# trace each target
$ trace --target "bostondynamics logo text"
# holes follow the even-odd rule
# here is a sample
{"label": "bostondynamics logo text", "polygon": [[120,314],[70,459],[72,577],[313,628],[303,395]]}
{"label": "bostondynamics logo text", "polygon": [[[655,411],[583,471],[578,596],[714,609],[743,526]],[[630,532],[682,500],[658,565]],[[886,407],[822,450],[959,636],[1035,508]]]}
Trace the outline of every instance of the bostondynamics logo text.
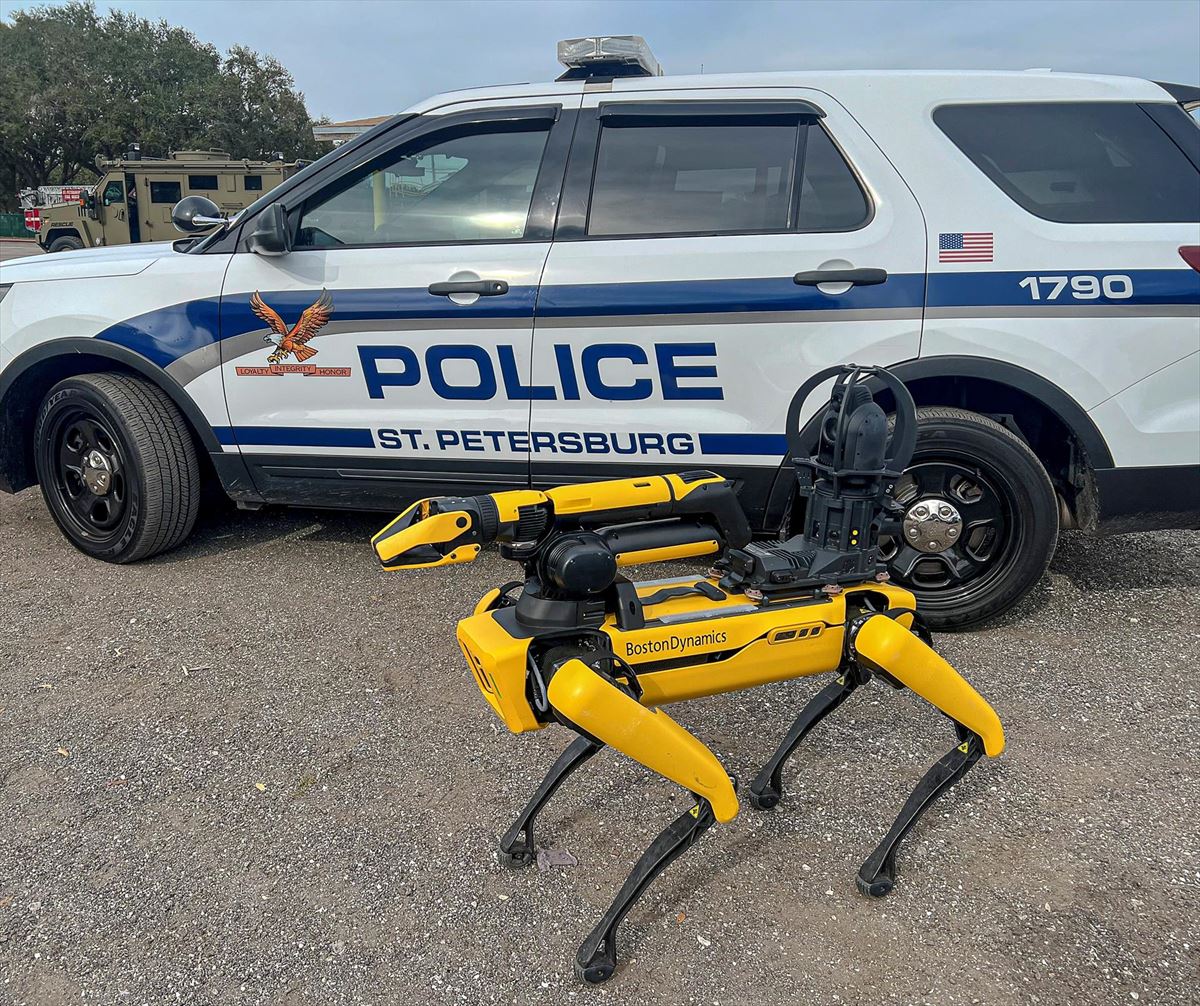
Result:
{"label": "bostondynamics logo text", "polygon": [[[295,326],[289,328],[278,313],[264,302],[259,292],[255,291],[250,300],[251,310],[269,326],[270,334],[263,335],[263,341],[274,345],[274,350],[268,355],[266,367],[235,367],[237,376],[274,376],[296,373],[308,376],[335,377],[350,377],[351,367],[319,367],[306,362],[319,352],[307,344],[327,323],[333,312],[333,299],[324,288],[318,299],[303,311]],[[284,363],[293,355],[297,363]]]}
{"label": "bostondynamics logo text", "polygon": [[678,653],[694,648],[708,647],[725,643],[727,639],[727,632],[722,629],[710,632],[691,635],[672,635],[664,638],[647,640],[640,642],[626,642],[626,657]]}

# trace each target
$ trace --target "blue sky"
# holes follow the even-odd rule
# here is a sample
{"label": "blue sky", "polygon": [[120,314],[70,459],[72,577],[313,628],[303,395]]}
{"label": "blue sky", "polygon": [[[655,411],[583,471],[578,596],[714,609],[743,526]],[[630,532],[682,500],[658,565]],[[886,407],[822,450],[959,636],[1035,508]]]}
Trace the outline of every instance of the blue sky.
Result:
{"label": "blue sky", "polygon": [[[808,0],[720,2],[716,0],[542,0],[538,2],[438,0],[100,0],[98,7],[119,6],[184,26],[223,50],[238,42],[275,55],[292,71],[313,115],[341,119],[394,112],[434,92],[473,86],[556,77],[555,43],[558,38],[603,33],[635,33],[645,35],[668,73],[717,72],[814,68],[1031,68],[1116,73],[1191,84],[1200,83],[1200,0]],[[26,4],[0,0],[0,11]]]}

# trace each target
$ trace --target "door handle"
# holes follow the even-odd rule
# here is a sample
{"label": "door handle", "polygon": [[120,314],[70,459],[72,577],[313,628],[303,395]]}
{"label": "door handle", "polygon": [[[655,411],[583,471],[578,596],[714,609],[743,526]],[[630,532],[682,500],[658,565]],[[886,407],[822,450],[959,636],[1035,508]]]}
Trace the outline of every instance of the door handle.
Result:
{"label": "door handle", "polygon": [[481,296],[500,296],[508,293],[509,289],[508,282],[501,280],[477,280],[475,281],[449,281],[433,283],[427,288],[430,294],[440,296],[449,296],[453,294],[475,294]]}
{"label": "door handle", "polygon": [[828,283],[848,283],[852,285],[878,285],[887,281],[888,275],[886,270],[878,268],[860,268],[856,269],[822,270],[796,273],[793,278],[795,285],[815,286]]}

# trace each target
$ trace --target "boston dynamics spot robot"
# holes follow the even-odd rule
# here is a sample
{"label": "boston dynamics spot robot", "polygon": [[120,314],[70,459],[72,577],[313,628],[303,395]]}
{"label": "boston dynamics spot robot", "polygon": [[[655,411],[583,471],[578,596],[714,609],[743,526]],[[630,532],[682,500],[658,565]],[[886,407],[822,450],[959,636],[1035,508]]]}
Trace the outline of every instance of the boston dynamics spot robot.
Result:
{"label": "boston dynamics spot robot", "polygon": [[[768,811],[781,800],[784,763],[812,728],[873,677],[920,695],[953,721],[957,742],[920,780],[885,837],[857,873],[859,891],[878,898],[893,889],[898,845],[924,812],[983,755],[999,756],[1005,744],[1000,720],[986,701],[933,649],[910,592],[889,583],[878,549],[879,532],[900,526],[901,512],[891,495],[912,454],[916,435],[914,402],[903,384],[884,369],[846,365],[820,371],[799,388],[787,413],[788,446],[799,494],[807,501],[802,532],[784,541],[754,542],[732,486],[714,472],[698,471],[470,497],[440,497],[418,501],[373,538],[373,548],[387,569],[436,567],[471,561],[488,542],[523,567],[523,579],[490,590],[456,629],[462,652],[485,699],[515,734],[558,723],[577,733],[500,842],[501,862],[519,868],[534,860],[534,819],[567,776],[608,745],[691,792],[696,802],[652,842],[577,955],[576,972],[585,983],[605,982],[616,969],[616,931],[624,916],[656,876],[717,821],[730,822],[739,812],[735,781],[710,750],[660,708],[667,704],[825,672],[834,679],[808,703],[750,786],[750,803]],[[619,570],[630,564],[720,554],[708,574],[632,583]],[[805,398],[833,377],[831,400],[801,431],[799,420]],[[871,393],[872,385],[889,390],[897,408],[893,427]]]}

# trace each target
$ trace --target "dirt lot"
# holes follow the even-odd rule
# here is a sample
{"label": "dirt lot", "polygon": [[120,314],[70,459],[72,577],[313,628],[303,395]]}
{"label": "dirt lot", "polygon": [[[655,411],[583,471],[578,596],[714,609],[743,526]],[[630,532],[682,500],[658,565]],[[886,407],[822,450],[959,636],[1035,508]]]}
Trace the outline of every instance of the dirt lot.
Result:
{"label": "dirt lot", "polygon": [[[685,799],[610,752],[566,785],[544,817],[539,841],[577,856],[578,866],[512,873],[496,863],[494,841],[569,736],[561,729],[515,738],[500,730],[459,661],[451,628],[485,587],[510,577],[496,555],[442,572],[383,574],[364,546],[379,517],[289,511],[210,517],[184,549],[133,567],[100,566],[66,547],[34,492],[0,499],[0,1001],[17,1004],[656,1003],[1196,1003],[1200,945],[1200,681],[1196,674],[1200,533],[1166,533],[1101,540],[1066,534],[1050,575],[1016,616],[983,632],[939,638],[944,651],[993,701],[1007,725],[1009,751],[972,772],[905,844],[896,891],[878,904],[858,895],[852,878],[918,776],[949,743],[947,724],[911,697],[874,685],[815,732],[792,764],[785,803],[771,816],[751,810],[713,831],[660,879],[624,924],[619,975],[598,991],[576,986],[570,960],[637,854]],[[817,683],[803,682],[678,707],[676,714],[747,780]]]}

